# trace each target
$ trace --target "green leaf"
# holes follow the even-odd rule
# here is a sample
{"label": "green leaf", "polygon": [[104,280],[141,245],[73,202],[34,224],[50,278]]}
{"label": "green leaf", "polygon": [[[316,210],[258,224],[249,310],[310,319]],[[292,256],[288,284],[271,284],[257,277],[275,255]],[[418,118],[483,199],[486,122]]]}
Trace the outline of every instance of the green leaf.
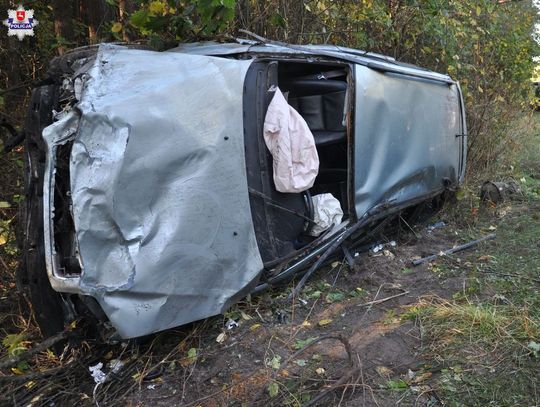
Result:
{"label": "green leaf", "polygon": [[531,341],[527,346],[528,348],[532,350],[534,357],[539,357],[540,353],[540,343],[534,342],[536,341]]}
{"label": "green leaf", "polygon": [[268,391],[271,398],[273,398],[277,396],[279,392],[279,387],[277,383],[275,382],[271,382],[268,386]]}
{"label": "green leaf", "polygon": [[149,3],[148,8],[150,14],[155,16],[159,15],[163,15],[166,11],[166,5],[164,2],[160,1],[153,1]]}
{"label": "green leaf", "polygon": [[123,26],[122,25],[120,22],[116,22],[112,25],[111,30],[111,32],[116,33],[120,33],[118,32],[122,31]]}
{"label": "green leaf", "polygon": [[403,390],[408,388],[408,385],[404,380],[400,379],[398,380],[388,380],[386,384],[387,388],[391,390]]}
{"label": "green leaf", "polygon": [[5,201],[0,201],[0,208],[10,208],[11,206],[9,202]]}
{"label": "green leaf", "polygon": [[300,398],[303,403],[306,403],[311,400],[311,395],[308,393],[305,393],[301,394]]}
{"label": "green leaf", "polygon": [[276,13],[272,15],[270,19],[270,23],[275,26],[280,27],[286,29],[287,27],[287,21],[284,19],[285,18],[278,13]]}
{"label": "green leaf", "polygon": [[294,349],[298,350],[302,349],[313,342],[317,339],[316,337],[312,337],[305,340],[299,340],[295,341],[294,348]]}
{"label": "green leaf", "polygon": [[277,370],[280,368],[281,362],[281,356],[277,355],[276,355],[270,360],[266,362],[267,366],[271,367],[276,370]]}
{"label": "green leaf", "polygon": [[25,339],[25,334],[8,334],[3,338],[2,342],[3,346],[7,348],[9,355],[15,356],[27,349],[23,343]]}
{"label": "green leaf", "polygon": [[146,23],[148,22],[150,15],[148,11],[146,10],[138,10],[131,15],[130,19],[130,23],[134,26],[138,28],[144,28]]}
{"label": "green leaf", "polygon": [[319,298],[322,294],[322,292],[318,290],[317,290],[312,293],[310,293],[307,297],[311,299]]}
{"label": "green leaf", "polygon": [[149,17],[145,24],[145,28],[158,33],[164,31],[171,23],[171,17],[169,16],[152,16],[150,17]]}
{"label": "green leaf", "polygon": [[343,293],[339,292],[333,292],[335,293],[331,293],[327,294],[326,298],[326,302],[330,303],[339,301],[343,300],[345,296]]}
{"label": "green leaf", "polygon": [[196,348],[190,348],[187,353],[187,355],[191,363],[192,363],[196,360],[197,356],[197,352],[198,353]]}

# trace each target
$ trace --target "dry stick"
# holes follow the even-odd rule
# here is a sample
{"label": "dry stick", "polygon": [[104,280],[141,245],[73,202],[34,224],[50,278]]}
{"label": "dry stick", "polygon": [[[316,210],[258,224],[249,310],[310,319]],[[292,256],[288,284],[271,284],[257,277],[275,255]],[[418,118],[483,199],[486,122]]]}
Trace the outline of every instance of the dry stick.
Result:
{"label": "dry stick", "polygon": [[30,358],[31,357],[36,354],[44,351],[59,342],[65,339],[69,336],[70,332],[68,331],[64,331],[46,339],[34,347],[19,355],[8,358],[0,363],[0,370],[5,368],[10,367]]}
{"label": "dry stick", "polygon": [[496,234],[493,233],[476,240],[467,243],[462,245],[457,246],[453,248],[446,250],[441,253],[434,254],[421,259],[413,260],[412,263],[415,266],[428,262],[435,259],[440,256],[445,255],[452,254],[475,246],[479,243],[487,240],[491,240],[496,238]]}
{"label": "dry stick", "polygon": [[324,340],[332,339],[339,340],[343,345],[347,353],[351,367],[338,381],[328,388],[321,392],[314,398],[302,406],[307,407],[314,405],[328,395],[329,393],[345,384],[359,369],[355,359],[353,356],[352,347],[346,338],[338,334],[330,334],[319,338],[309,344],[303,348],[294,353],[283,365],[284,366],[314,345]]}
{"label": "dry stick", "polygon": [[10,375],[0,376],[0,383],[5,382],[24,382],[38,379],[57,374],[65,370],[67,366],[61,366],[53,368],[40,372],[31,373],[24,375]]}
{"label": "dry stick", "polygon": [[237,382],[228,386],[224,387],[217,391],[209,395],[200,398],[192,402],[190,402],[183,407],[199,406],[198,405],[203,401],[218,395],[229,390],[233,388],[238,384],[242,382],[239,379]]}
{"label": "dry stick", "polygon": [[[332,339],[339,340],[343,345],[348,355],[349,361],[351,365],[351,369],[342,376],[342,378],[329,388],[323,391],[312,400],[302,407],[308,407],[319,401],[336,388],[341,386],[349,380],[358,370],[357,361],[353,358],[352,347],[346,338],[339,334],[328,334],[317,339],[311,342],[301,349],[297,351],[284,362],[279,368],[283,368],[300,355],[318,343],[325,340]],[[252,400],[257,400],[265,390],[261,389]],[[275,372],[271,375],[269,380],[273,380],[277,372]],[[200,399],[196,401],[201,401],[204,399]]]}
{"label": "dry stick", "polygon": [[356,305],[360,307],[365,306],[369,306],[374,305],[388,301],[392,299],[406,295],[410,293],[410,291],[404,291],[404,292],[388,297],[377,300],[372,301],[361,304]]}
{"label": "dry stick", "polygon": [[351,366],[356,366],[356,363],[352,355],[352,348],[350,344],[346,338],[339,334],[328,334],[314,340],[301,349],[297,351],[291,356],[283,363],[282,367],[286,366],[289,362],[297,358],[301,354],[318,343],[325,340],[332,339],[339,340],[343,344],[348,356]]}

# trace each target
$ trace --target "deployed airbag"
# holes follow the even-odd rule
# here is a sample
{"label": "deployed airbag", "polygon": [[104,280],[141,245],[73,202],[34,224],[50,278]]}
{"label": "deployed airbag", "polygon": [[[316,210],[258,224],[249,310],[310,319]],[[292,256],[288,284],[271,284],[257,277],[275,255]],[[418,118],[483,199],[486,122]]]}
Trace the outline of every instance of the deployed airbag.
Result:
{"label": "deployed airbag", "polygon": [[264,140],[273,157],[273,176],[276,190],[280,192],[296,193],[304,191],[312,187],[318,173],[319,159],[313,135],[303,117],[293,108],[287,102],[278,87],[266,113],[264,125]]}
{"label": "deployed airbag", "polygon": [[314,225],[309,232],[310,235],[317,237],[323,232],[341,223],[343,216],[343,212],[339,200],[329,193],[324,193],[312,197],[314,212]]}

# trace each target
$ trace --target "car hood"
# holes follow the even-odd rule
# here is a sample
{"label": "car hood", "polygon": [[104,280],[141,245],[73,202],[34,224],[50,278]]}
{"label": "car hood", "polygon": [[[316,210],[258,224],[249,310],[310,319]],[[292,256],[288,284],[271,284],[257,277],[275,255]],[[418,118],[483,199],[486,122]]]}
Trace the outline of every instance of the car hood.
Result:
{"label": "car hood", "polygon": [[[226,308],[256,284],[262,265],[251,220],[245,164],[242,102],[244,78],[250,62],[204,56],[136,50],[110,45],[101,45],[95,58],[73,78],[79,102],[42,133],[48,147],[44,194],[45,246],[50,282],[56,290],[93,296],[123,338],[136,337],[221,313]],[[62,275],[55,250],[54,233],[54,202],[56,149],[67,142],[72,143],[69,165],[73,221],[82,273],[76,276]]]}

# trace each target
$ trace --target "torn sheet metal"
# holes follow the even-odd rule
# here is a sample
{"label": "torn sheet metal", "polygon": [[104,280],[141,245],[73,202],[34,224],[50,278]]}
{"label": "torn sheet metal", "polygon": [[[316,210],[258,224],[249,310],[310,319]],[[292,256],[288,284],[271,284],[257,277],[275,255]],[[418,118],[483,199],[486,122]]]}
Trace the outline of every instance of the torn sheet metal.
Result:
{"label": "torn sheet metal", "polygon": [[49,276],[55,289],[94,296],[122,338],[136,337],[218,314],[257,283],[262,263],[257,247],[250,212],[244,152],[242,102],[244,78],[251,62],[175,53],[162,53],[101,45],[81,91],[81,100],[69,114],[45,129],[43,135],[49,146],[45,190],[54,191],[55,152],[57,145],[73,140],[70,163],[72,212],[82,269],[81,277],[62,276],[56,265],[52,227],[54,209],[52,191],[44,200],[44,217]]}
{"label": "torn sheet metal", "polygon": [[355,200],[357,217],[361,217],[376,204],[387,202],[393,206],[406,202],[452,185],[457,185],[464,171],[464,164],[461,168],[464,138],[455,136],[466,133],[465,123],[460,107],[460,93],[457,86],[374,70],[364,66],[356,65],[356,96],[355,139]]}

